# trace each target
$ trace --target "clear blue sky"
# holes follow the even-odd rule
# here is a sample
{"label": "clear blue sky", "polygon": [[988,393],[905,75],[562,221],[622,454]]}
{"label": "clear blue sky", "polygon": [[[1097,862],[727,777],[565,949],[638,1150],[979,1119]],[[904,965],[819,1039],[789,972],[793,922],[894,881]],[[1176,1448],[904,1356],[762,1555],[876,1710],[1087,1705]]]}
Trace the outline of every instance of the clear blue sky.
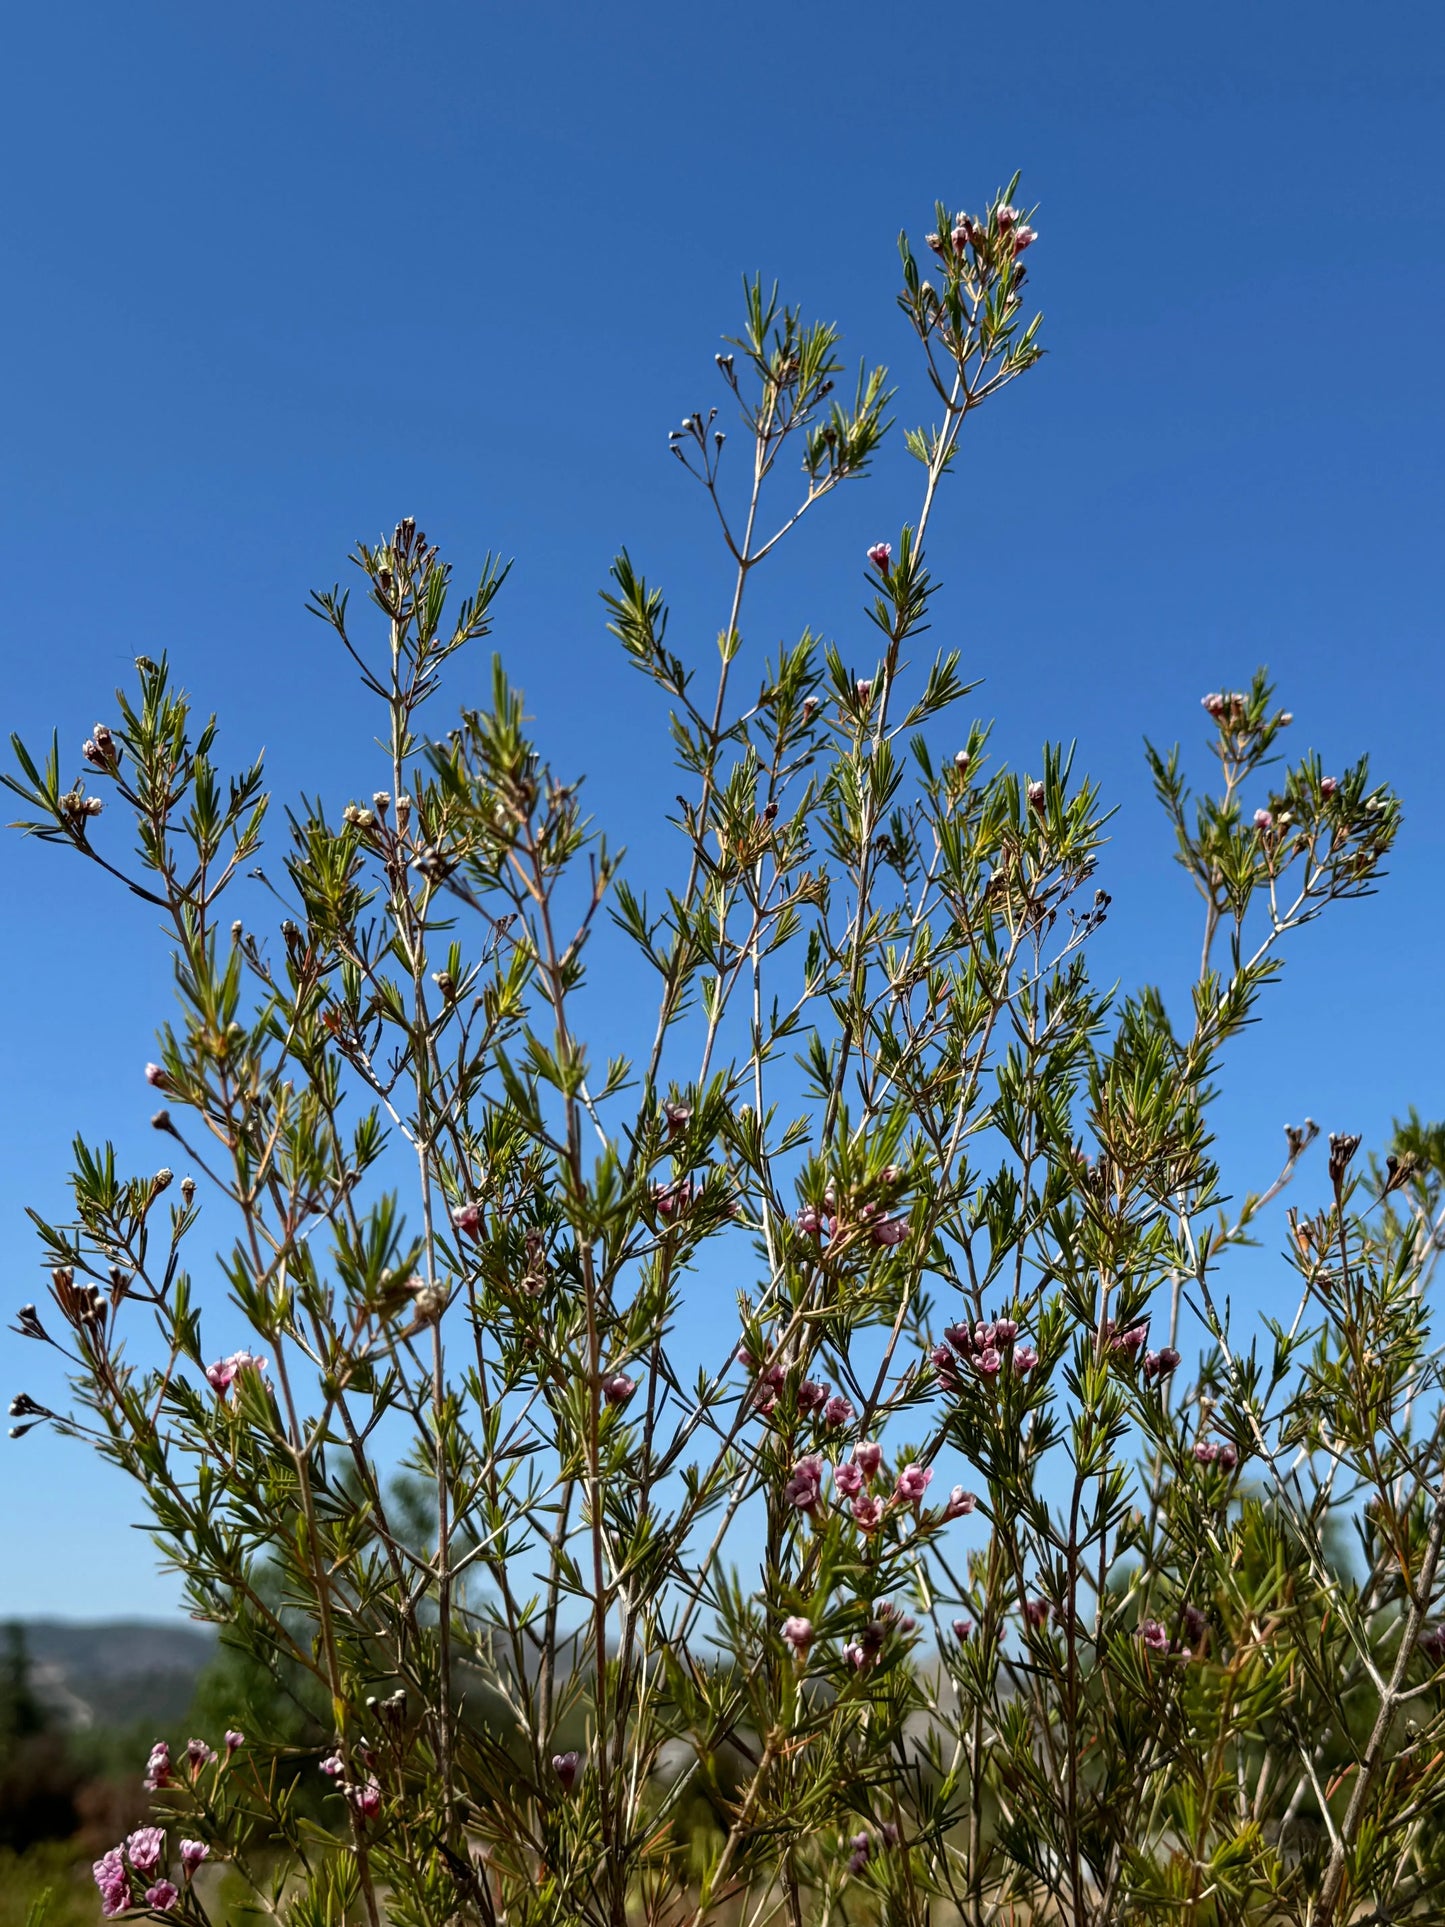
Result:
{"label": "clear blue sky", "polygon": [[[1438,8],[1369,5],[819,6],[251,4],[245,7],[57,2],[8,19],[0,363],[6,369],[0,627],[5,723],[36,739],[58,723],[70,763],[136,653],[168,651],[239,761],[264,742],[278,789],[369,794],[368,719],[302,603],[341,574],[348,546],[410,511],[470,569],[488,546],[516,556],[498,636],[560,769],[587,771],[596,814],[647,863],[674,783],[653,753],[660,718],[605,639],[596,588],[622,543],[673,598],[675,644],[704,651],[726,616],[705,504],[666,455],[667,429],[713,393],[716,337],[736,324],[740,273],[757,267],[905,382],[899,414],[924,413],[894,295],[898,227],[925,230],[934,197],[975,207],[1018,166],[1042,236],[1030,260],[1051,359],[978,421],[967,463],[934,524],[939,639],[959,642],[1009,760],[1028,762],[1044,737],[1070,737],[1120,810],[1105,879],[1117,905],[1099,967],[1178,987],[1196,949],[1197,915],[1148,800],[1140,736],[1203,738],[1199,696],[1270,662],[1306,743],[1337,765],[1364,747],[1404,792],[1408,826],[1385,894],[1306,934],[1220,1109],[1239,1184],[1272,1176],[1286,1117],[1379,1136],[1406,1105],[1445,1110],[1440,1012],[1441,695],[1445,34]],[[0,1206],[6,1316],[43,1286],[21,1205],[60,1210],[69,1135],[78,1127],[156,1159],[140,1067],[169,1000],[165,958],[146,917],[57,853],[1,840],[4,1140]],[[0,1612],[166,1613],[178,1595],[131,1530],[132,1494],[83,1451],[40,1432],[10,1446],[0,1487]],[[812,621],[861,654],[859,551],[912,512],[911,470],[899,459],[830,505],[763,586],[749,634],[760,648]],[[40,1357],[0,1336],[4,1390],[51,1391]]]}

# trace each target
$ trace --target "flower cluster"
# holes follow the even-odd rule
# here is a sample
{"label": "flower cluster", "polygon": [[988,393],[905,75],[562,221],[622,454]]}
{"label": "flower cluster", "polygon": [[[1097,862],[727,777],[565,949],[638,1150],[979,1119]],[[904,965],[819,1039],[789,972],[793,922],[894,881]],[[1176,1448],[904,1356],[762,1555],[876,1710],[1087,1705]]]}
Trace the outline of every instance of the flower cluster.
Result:
{"label": "flower cluster", "polygon": [[995,1379],[1005,1370],[1016,1376],[1026,1375],[1038,1365],[1038,1354],[1031,1346],[1016,1344],[1019,1329],[1015,1319],[1000,1317],[988,1322],[979,1321],[971,1327],[960,1324],[947,1327],[943,1334],[945,1342],[935,1347],[930,1354],[939,1382],[946,1391],[955,1392],[963,1390],[965,1366],[983,1380]]}
{"label": "flower cluster", "polygon": [[[166,1844],[164,1828],[153,1825],[134,1830],[122,1844],[109,1850],[93,1864],[93,1876],[100,1895],[102,1916],[111,1918],[143,1903],[158,1913],[172,1912],[181,1892],[165,1874]],[[211,1850],[206,1843],[185,1837],[179,1841],[178,1852],[184,1881],[188,1883]]]}

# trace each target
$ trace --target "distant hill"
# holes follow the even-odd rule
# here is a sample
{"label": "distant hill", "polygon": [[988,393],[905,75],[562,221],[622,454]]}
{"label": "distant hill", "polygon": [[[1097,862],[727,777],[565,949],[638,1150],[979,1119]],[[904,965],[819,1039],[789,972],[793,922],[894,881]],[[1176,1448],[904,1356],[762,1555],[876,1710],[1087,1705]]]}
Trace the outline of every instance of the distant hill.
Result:
{"label": "distant hill", "polygon": [[206,1629],[183,1622],[106,1621],[91,1623],[41,1619],[19,1621],[31,1663],[31,1687],[62,1724],[76,1730],[103,1727],[126,1728],[146,1721],[160,1727],[179,1721],[191,1703],[199,1674],[216,1654],[216,1636]]}

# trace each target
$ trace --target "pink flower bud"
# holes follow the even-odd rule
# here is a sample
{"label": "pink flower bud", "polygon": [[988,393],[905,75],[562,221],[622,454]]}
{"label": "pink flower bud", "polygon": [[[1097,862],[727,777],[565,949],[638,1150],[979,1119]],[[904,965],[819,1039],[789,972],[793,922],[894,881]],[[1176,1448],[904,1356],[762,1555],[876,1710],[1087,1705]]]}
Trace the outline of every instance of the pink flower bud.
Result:
{"label": "pink flower bud", "polygon": [[217,1757],[213,1749],[200,1739],[192,1738],[187,1743],[186,1752],[192,1778],[199,1772],[202,1767],[213,1762]]}
{"label": "pink flower bud", "polygon": [[1222,693],[1212,692],[1202,697],[1202,705],[1210,716],[1217,721],[1223,718],[1228,707],[1227,699]]}
{"label": "pink flower bud", "polygon": [[1018,228],[1013,237],[1013,248],[1016,255],[1026,250],[1037,238],[1037,231],[1029,226],[1025,225]]}
{"label": "pink flower bud", "polygon": [[339,1755],[334,1754],[321,1760],[319,1764],[319,1770],[328,1777],[335,1779],[342,1777],[345,1772],[345,1763]]}
{"label": "pink flower bud", "polygon": [[855,684],[855,693],[859,703],[865,705],[870,704],[872,692],[872,682],[867,679],[859,679]]}
{"label": "pink flower bud", "polygon": [[573,1750],[551,1756],[551,1765],[565,1793],[571,1794],[575,1787],[580,1772],[581,1762],[579,1753]]}
{"label": "pink flower bud", "polygon": [[799,1413],[803,1415],[810,1415],[821,1409],[828,1400],[828,1386],[806,1378],[800,1384],[797,1391],[796,1400]]}
{"label": "pink flower bud", "polygon": [[157,1740],[149,1756],[143,1785],[148,1792],[162,1790],[170,1784],[170,1771],[171,1765],[168,1743]]}
{"label": "pink flower bud", "polygon": [[1335,794],[1338,788],[1338,780],[1332,776],[1326,776],[1321,778],[1319,786],[1321,797],[1327,800]]}
{"label": "pink flower bud", "polygon": [[1254,812],[1253,821],[1256,831],[1264,833],[1273,828],[1274,820],[1272,813],[1268,809],[1260,808]]}
{"label": "pink flower bud", "polygon": [[1040,815],[1044,812],[1046,797],[1046,792],[1044,782],[1038,780],[1029,783],[1027,790],[1027,797],[1030,808]]}
{"label": "pink flower bud", "polygon": [[232,1754],[244,1744],[244,1735],[241,1731],[232,1729],[225,1733],[225,1747],[228,1756]]}
{"label": "pink flower bud", "polygon": [[1050,1616],[1050,1606],[1048,1600],[1041,1598],[1033,1598],[1025,1601],[1024,1612],[1027,1623],[1037,1629],[1045,1626]]}
{"label": "pink flower bud", "polygon": [[[998,1350],[992,1346],[988,1346],[975,1358],[974,1363],[979,1373],[987,1377],[997,1376],[1002,1366],[1002,1357]],[[1017,1370],[1017,1354],[1015,1354],[1015,1366]]]}
{"label": "pink flower bud", "polygon": [[805,1654],[815,1636],[812,1622],[804,1616],[792,1615],[783,1622],[782,1637],[800,1660]]}
{"label": "pink flower bud", "polygon": [[622,1405],[628,1401],[636,1389],[636,1381],[624,1373],[617,1373],[603,1379],[601,1388],[606,1401],[612,1405]]}
{"label": "pink flower bud", "polygon": [[952,1490],[943,1511],[943,1518],[945,1522],[974,1513],[977,1503],[976,1495],[966,1490],[960,1485],[956,1485]]}
{"label": "pink flower bud", "polygon": [[157,1089],[166,1090],[170,1089],[170,1080],[164,1068],[157,1064],[148,1062],[145,1067],[145,1078],[148,1084]]}
{"label": "pink flower bud", "polygon": [[375,1779],[369,1779],[364,1783],[347,1789],[347,1795],[357,1813],[363,1818],[368,1819],[374,1818],[381,1808],[381,1789]]}
{"label": "pink flower bud", "polygon": [[867,550],[867,560],[885,576],[890,573],[892,553],[891,544],[880,541]]}
{"label": "pink flower bud", "polygon": [[999,229],[1005,232],[1012,228],[1019,218],[1018,210],[1012,205],[1008,203],[1000,203],[996,210],[996,219]]}
{"label": "pink flower bud", "polygon": [[955,1636],[960,1643],[966,1643],[971,1637],[973,1629],[972,1621],[961,1617],[953,1620],[952,1627]]}
{"label": "pink flower bud", "polygon": [[882,1459],[882,1446],[875,1442],[861,1442],[854,1448],[853,1459],[861,1469],[866,1479],[871,1480],[877,1475]]}

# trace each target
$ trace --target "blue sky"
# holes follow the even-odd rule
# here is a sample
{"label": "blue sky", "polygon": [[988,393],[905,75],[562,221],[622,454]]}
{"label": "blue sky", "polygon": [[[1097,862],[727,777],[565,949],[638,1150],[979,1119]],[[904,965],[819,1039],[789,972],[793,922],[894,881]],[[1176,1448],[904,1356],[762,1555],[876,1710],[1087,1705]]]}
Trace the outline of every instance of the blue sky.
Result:
{"label": "blue sky", "polygon": [[[1140,738],[1204,740],[1199,696],[1269,662],[1307,743],[1335,766],[1365,748],[1404,794],[1408,825],[1385,893],[1306,933],[1218,1113],[1238,1184],[1272,1177],[1287,1117],[1379,1136],[1408,1104],[1441,1112],[1441,690],[1445,40],[1435,8],[1300,5],[813,8],[667,6],[93,5],[60,2],[9,21],[0,357],[7,372],[1,487],[3,718],[33,742],[57,725],[71,761],[136,653],[168,651],[238,764],[264,743],[277,790],[369,794],[371,722],[302,604],[342,573],[348,547],[413,512],[468,572],[489,547],[516,557],[497,637],[558,768],[586,772],[595,814],[647,866],[672,789],[655,708],[605,638],[596,589],[623,543],[673,600],[672,643],[705,654],[723,620],[721,563],[702,499],[666,455],[667,429],[716,394],[712,354],[738,320],[740,274],[778,275],[787,296],[843,325],[848,352],[891,363],[906,422],[925,410],[895,294],[897,229],[926,230],[934,197],[976,207],[1019,166],[1042,238],[1030,259],[1050,359],[982,417],[932,531],[939,641],[960,645],[1002,755],[1022,764],[1062,736],[1120,809],[1103,879],[1116,900],[1099,970],[1179,988],[1197,950],[1197,915],[1148,798]],[[22,1205],[56,1210],[74,1129],[156,1156],[139,1068],[170,1005],[165,956],[146,915],[52,852],[2,840],[5,1149],[0,1207],[7,1315],[42,1286]],[[0,1613],[172,1611],[122,1482],[44,1431],[11,1446],[0,1488]],[[863,657],[859,552],[910,515],[917,491],[901,455],[825,506],[761,583],[748,638],[760,650],[811,622]],[[3,1389],[51,1390],[34,1350],[2,1336]]]}

